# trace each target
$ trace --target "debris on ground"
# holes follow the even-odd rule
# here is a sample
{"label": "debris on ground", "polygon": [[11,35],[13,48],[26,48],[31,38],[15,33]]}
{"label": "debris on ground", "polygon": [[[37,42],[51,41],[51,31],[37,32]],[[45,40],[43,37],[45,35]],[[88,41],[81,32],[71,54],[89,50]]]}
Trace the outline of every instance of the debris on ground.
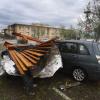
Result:
{"label": "debris on ground", "polygon": [[63,84],[59,85],[60,86],[58,88],[62,91],[66,91],[66,89],[74,87],[81,85],[81,83],[79,82],[71,82],[67,81],[63,86]]}
{"label": "debris on ground", "polygon": [[31,96],[35,96],[35,92],[29,92],[27,95]]}
{"label": "debris on ground", "polygon": [[66,82],[65,86],[66,88],[70,88],[81,85],[83,83],[79,82],[75,82],[71,83]]}
{"label": "debris on ground", "polygon": [[60,90],[65,91],[66,90],[66,86],[64,85],[60,85],[59,88]]}
{"label": "debris on ground", "polygon": [[33,87],[36,88],[37,86],[37,84],[33,84]]}
{"label": "debris on ground", "polygon": [[54,87],[52,89],[60,96],[65,100],[73,100],[71,98],[66,95],[61,91],[58,89]]}

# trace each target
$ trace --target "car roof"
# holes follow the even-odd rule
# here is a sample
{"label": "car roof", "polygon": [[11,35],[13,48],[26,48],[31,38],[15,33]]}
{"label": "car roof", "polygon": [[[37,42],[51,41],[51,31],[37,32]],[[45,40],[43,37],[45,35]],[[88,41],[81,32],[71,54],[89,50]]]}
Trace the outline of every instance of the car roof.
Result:
{"label": "car roof", "polygon": [[60,40],[56,42],[60,43],[64,43],[69,42],[77,43],[88,44],[95,44],[97,42],[92,41],[80,40]]}

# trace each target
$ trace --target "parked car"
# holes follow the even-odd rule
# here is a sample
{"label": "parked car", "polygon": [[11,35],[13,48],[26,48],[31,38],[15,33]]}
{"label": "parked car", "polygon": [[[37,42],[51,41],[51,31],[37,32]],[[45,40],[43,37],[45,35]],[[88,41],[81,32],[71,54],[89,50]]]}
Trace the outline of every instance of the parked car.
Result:
{"label": "parked car", "polygon": [[67,40],[63,41],[58,41],[57,44],[61,53],[63,64],[63,71],[65,71],[67,73],[71,73],[74,79],[78,81],[83,81],[87,79],[94,80],[99,80],[100,78],[100,44],[96,42],[89,41],[73,40]]}

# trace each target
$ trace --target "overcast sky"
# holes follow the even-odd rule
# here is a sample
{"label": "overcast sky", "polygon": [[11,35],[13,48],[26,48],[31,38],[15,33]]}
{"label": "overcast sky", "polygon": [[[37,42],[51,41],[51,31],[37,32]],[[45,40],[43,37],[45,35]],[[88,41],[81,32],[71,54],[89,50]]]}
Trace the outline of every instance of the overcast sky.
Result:
{"label": "overcast sky", "polygon": [[27,24],[36,23],[44,23],[57,26],[62,25],[66,25],[64,26],[68,27],[71,25],[77,26],[77,21],[79,17],[83,14],[84,9],[88,1],[89,0],[1,0],[0,3],[0,26],[2,25],[6,25],[14,23],[29,23]]}

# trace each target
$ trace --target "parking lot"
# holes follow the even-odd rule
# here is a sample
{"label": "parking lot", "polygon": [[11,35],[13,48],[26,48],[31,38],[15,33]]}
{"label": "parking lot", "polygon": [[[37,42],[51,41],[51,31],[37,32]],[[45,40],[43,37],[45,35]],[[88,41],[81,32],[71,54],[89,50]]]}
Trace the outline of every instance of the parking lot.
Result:
{"label": "parking lot", "polygon": [[[0,100],[99,100],[100,96],[100,82],[87,81],[83,83],[77,84],[77,82],[72,79],[72,77],[65,74],[60,71],[56,73],[55,74],[52,78],[42,79],[37,78],[35,79],[35,83],[37,87],[34,88],[35,94],[34,96],[30,96],[26,94],[24,89],[23,82],[21,78],[21,77],[10,76],[6,75],[2,77],[0,77]],[[67,84],[71,86],[69,87],[67,87]],[[2,44],[0,49],[2,50]],[[74,85],[74,86],[72,85],[73,83]]]}
{"label": "parking lot", "polygon": [[[72,84],[72,83],[76,83],[72,78],[67,75],[60,72],[57,72],[54,76],[54,77],[46,79],[35,79],[35,84],[37,84],[37,87],[34,88],[34,90],[36,94],[34,96],[30,96],[26,95],[23,87],[23,83],[21,78],[20,77],[8,76],[9,75],[3,76],[0,80],[0,100],[95,100],[99,100],[100,96],[100,83],[98,82],[94,82],[88,81],[84,83],[78,84],[80,85],[73,86],[69,88],[67,88],[65,84],[67,83]],[[55,91],[54,91],[53,87],[54,88],[58,90],[62,93],[64,94],[64,96],[60,94]],[[61,86],[65,86],[64,89],[65,90],[61,90]],[[67,96],[67,99],[66,98]]]}

